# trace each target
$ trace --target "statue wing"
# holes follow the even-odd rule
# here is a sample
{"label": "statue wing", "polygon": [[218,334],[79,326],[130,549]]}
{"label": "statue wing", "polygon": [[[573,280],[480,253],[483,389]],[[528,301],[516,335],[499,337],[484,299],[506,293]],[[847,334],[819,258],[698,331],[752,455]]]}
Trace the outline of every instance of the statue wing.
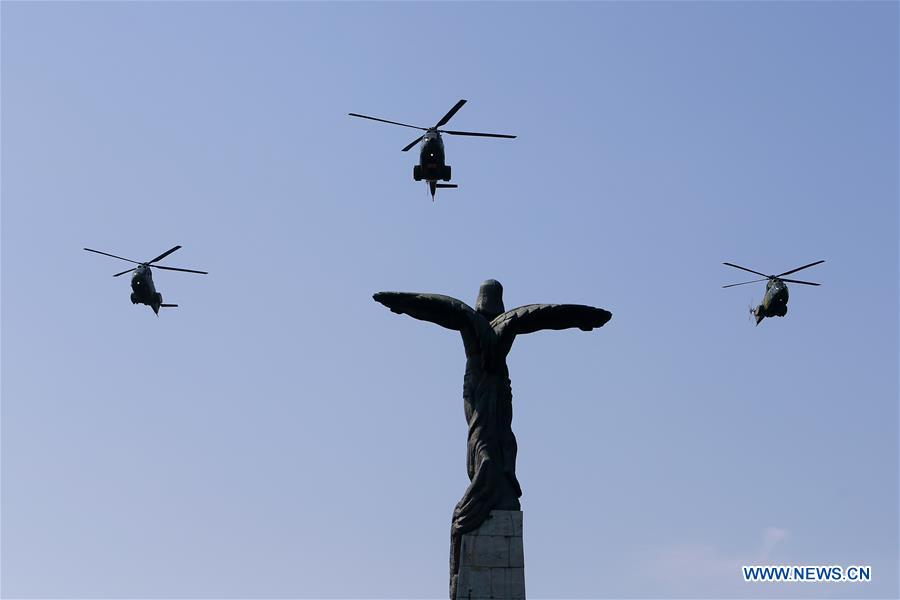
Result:
{"label": "statue wing", "polygon": [[397,292],[380,292],[373,295],[374,300],[388,307],[393,313],[406,314],[417,319],[434,323],[451,330],[463,332],[476,330],[478,320],[487,321],[464,302],[448,296],[433,294]]}
{"label": "statue wing", "polygon": [[585,332],[602,326],[611,319],[612,314],[606,310],[589,306],[569,304],[531,304],[510,310],[497,317],[491,322],[491,326],[502,340],[511,342],[516,335],[525,334],[547,329],[558,330],[577,327]]}

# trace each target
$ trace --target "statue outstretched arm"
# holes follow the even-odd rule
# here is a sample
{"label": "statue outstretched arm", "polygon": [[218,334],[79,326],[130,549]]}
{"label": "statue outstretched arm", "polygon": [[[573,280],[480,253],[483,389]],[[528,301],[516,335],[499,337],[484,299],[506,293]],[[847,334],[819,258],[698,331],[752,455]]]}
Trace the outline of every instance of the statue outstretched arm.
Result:
{"label": "statue outstretched arm", "polygon": [[481,317],[473,309],[463,302],[448,296],[433,294],[394,292],[380,292],[373,295],[374,300],[388,307],[391,311],[400,314],[406,314],[417,319],[434,323],[446,328],[457,331],[473,328],[475,319]]}
{"label": "statue outstretched arm", "polygon": [[603,309],[583,305],[565,304],[534,304],[520,307],[506,312],[494,319],[491,324],[499,336],[525,334],[547,329],[554,330],[560,330],[570,328],[578,328],[584,331],[588,331],[602,326],[611,319],[612,313]]}

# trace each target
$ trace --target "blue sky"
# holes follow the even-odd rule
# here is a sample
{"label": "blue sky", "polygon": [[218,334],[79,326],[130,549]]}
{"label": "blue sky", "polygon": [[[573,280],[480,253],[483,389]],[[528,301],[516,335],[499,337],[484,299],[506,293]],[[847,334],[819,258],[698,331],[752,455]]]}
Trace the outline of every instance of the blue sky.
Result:
{"label": "blue sky", "polygon": [[[580,302],[612,310],[613,320],[601,330],[541,333],[520,337],[510,357],[525,527],[526,583],[530,598],[898,597],[898,7],[897,3],[8,3],[2,8],[2,596],[22,598],[441,598],[446,596],[450,513],[466,487],[462,344],[454,333],[391,313],[370,299],[379,290],[437,292],[473,303],[482,279],[502,281],[507,308],[535,302]],[[462,97],[470,101],[451,121],[455,129],[517,133],[518,140],[445,139],[458,190],[440,191],[435,204],[412,176],[411,130],[350,118],[349,111],[428,126]],[[778,273],[821,258],[828,262],[802,274],[822,288],[792,287],[788,317],[749,325],[746,305],[761,299],[763,284],[723,290],[719,286],[745,279],[722,261]],[[872,564],[874,581],[866,585],[753,586],[742,581],[739,566],[753,564]],[[176,244],[184,245],[163,264],[208,270],[210,276],[158,272],[156,285],[177,308],[160,315],[129,303],[123,263],[81,251],[86,246],[145,261]]]}

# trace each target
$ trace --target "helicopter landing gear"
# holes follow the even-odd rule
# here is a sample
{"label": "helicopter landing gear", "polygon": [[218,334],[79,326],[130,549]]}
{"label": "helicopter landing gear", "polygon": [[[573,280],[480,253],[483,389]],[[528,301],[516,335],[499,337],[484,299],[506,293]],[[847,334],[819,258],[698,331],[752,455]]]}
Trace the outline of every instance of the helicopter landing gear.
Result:
{"label": "helicopter landing gear", "polygon": [[449,165],[445,165],[444,170],[443,168],[442,179],[444,181],[450,181],[451,179],[451,168]]}
{"label": "helicopter landing gear", "polygon": [[161,293],[157,292],[156,295],[156,300],[157,304],[161,304],[163,303],[163,299]]}
{"label": "helicopter landing gear", "polygon": [[415,165],[413,171],[413,176],[415,181],[421,181],[422,179],[421,170],[421,166],[419,165]]}
{"label": "helicopter landing gear", "polygon": [[130,297],[132,304],[137,304],[138,302],[138,300],[136,295],[133,291],[130,296]]}

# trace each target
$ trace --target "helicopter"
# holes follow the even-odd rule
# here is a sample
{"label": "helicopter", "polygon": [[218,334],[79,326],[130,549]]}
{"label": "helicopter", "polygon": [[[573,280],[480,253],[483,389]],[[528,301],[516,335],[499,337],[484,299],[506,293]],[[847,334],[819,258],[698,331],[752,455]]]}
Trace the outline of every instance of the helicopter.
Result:
{"label": "helicopter", "polygon": [[130,262],[139,265],[113,275],[114,278],[133,271],[131,282],[132,291],[131,300],[133,304],[144,304],[150,306],[158,317],[160,307],[170,308],[179,306],[175,304],[165,304],[161,294],[156,290],[152,276],[151,268],[202,274],[209,274],[203,271],[171,267],[154,264],[182,247],[178,245],[147,262],[140,262],[85,247],[84,250]]}
{"label": "helicopter", "polygon": [[433,202],[437,188],[458,188],[456,184],[439,183],[439,181],[451,181],[451,167],[445,163],[444,144],[440,134],[484,137],[507,138],[517,138],[513,135],[443,130],[439,128],[445,125],[467,101],[461,98],[434,126],[429,128],[416,126],[354,113],[347,113],[351,116],[422,130],[426,132],[402,149],[404,153],[420,142],[421,146],[419,164],[414,166],[412,178],[416,181],[427,181]]}
{"label": "helicopter", "polygon": [[767,281],[765,294],[761,303],[755,308],[751,307],[750,312],[755,318],[757,326],[765,317],[772,317],[776,316],[783,317],[787,314],[787,305],[789,296],[786,282],[815,286],[819,286],[821,284],[811,282],[784,278],[785,275],[789,275],[802,270],[825,262],[825,260],[821,260],[793,269],[777,275],[766,275],[757,271],[731,263],[726,262],[722,264],[753,273],[764,278],[750,281],[722,286],[726,288],[764,281]]}

